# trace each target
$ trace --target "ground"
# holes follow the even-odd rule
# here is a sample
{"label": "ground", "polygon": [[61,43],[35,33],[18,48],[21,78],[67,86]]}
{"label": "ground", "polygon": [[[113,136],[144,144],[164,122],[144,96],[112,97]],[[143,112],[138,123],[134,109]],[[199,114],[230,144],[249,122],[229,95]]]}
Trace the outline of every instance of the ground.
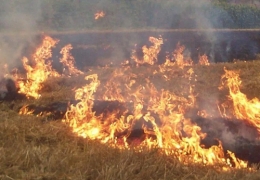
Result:
{"label": "ground", "polygon": [[[148,149],[141,152],[136,152],[132,150],[121,150],[116,148],[112,148],[95,140],[79,137],[72,132],[71,128],[60,120],[53,120],[45,116],[23,115],[19,115],[18,111],[21,106],[26,104],[45,105],[54,102],[66,102],[74,98],[74,90],[86,84],[84,77],[86,75],[97,73],[102,84],[106,82],[117,68],[113,67],[102,68],[90,67],[90,70],[83,75],[77,77],[65,78],[55,78],[49,79],[44,83],[44,87],[41,93],[42,97],[38,99],[3,101],[0,104],[0,179],[6,180],[11,179],[98,179],[163,179],[255,179],[260,179],[260,174],[258,170],[240,169],[232,169],[228,171],[224,171],[218,165],[210,166],[206,166],[202,164],[184,164],[180,162],[173,156],[168,156],[160,153],[160,149]],[[251,98],[255,97],[260,98],[259,68],[260,64],[259,61],[227,63],[211,64],[210,66],[194,65],[182,68],[175,67],[163,74],[153,74],[154,70],[158,70],[158,65],[150,66],[132,67],[124,72],[138,75],[137,83],[143,83],[145,78],[147,78],[154,83],[156,88],[166,89],[179,95],[185,95],[188,91],[189,84],[183,75],[191,68],[195,71],[191,81],[194,86],[194,92],[199,100],[197,105],[202,108],[208,107],[206,110],[211,113],[217,113],[216,99],[221,103],[227,99],[228,92],[227,87],[220,91],[218,87],[221,81],[221,77],[224,73],[224,67],[230,70],[239,70],[242,81],[241,91]],[[165,74],[170,80],[164,82]],[[102,85],[97,94],[102,94]],[[204,102],[202,106],[199,102]]]}

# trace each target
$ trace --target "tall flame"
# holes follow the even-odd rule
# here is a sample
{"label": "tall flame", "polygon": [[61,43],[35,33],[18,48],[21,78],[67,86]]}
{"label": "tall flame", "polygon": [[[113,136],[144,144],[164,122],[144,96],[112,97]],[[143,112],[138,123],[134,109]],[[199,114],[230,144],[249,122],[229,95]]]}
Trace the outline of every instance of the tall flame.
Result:
{"label": "tall flame", "polygon": [[191,64],[193,63],[191,59],[185,59],[183,53],[185,49],[185,46],[180,44],[181,43],[177,43],[176,49],[174,50],[173,55],[175,62],[180,68],[184,68],[182,67],[187,66],[193,65]]}
{"label": "tall flame", "polygon": [[62,54],[62,58],[60,58],[60,62],[64,65],[64,72],[69,74],[70,75],[74,75],[83,74],[83,72],[79,70],[75,67],[75,60],[73,56],[72,56],[70,52],[73,48],[71,44],[69,44],[65,46],[61,49],[60,54]]}
{"label": "tall flame", "polygon": [[161,45],[163,44],[163,40],[164,39],[160,38],[149,37],[149,40],[152,44],[152,46],[148,47],[147,46],[143,46],[142,49],[144,55],[142,60],[139,60],[137,56],[135,55],[135,51],[133,52],[132,57],[132,58],[136,63],[138,65],[146,64],[153,65],[158,61],[157,57],[161,49]]}
{"label": "tall flame", "polygon": [[19,88],[20,88],[19,92],[25,94],[29,97],[40,98],[39,91],[42,87],[42,84],[48,77],[53,76],[58,77],[59,75],[57,72],[52,69],[51,61],[49,60],[52,56],[52,52],[51,49],[55,46],[58,41],[48,36],[45,36],[42,43],[37,49],[35,53],[31,62],[32,63],[29,63],[29,59],[25,57],[22,59],[23,65],[26,71],[27,71],[26,76],[26,80],[24,81],[18,81]]}
{"label": "tall flame", "polygon": [[204,55],[199,55],[199,63],[200,65],[204,65],[209,66],[210,64],[208,58],[206,54],[202,54]]}
{"label": "tall flame", "polygon": [[232,100],[233,104],[234,114],[236,118],[243,120],[251,124],[256,127],[259,133],[260,133],[260,103],[259,99],[255,98],[254,98],[250,100],[240,91],[240,87],[242,82],[239,76],[239,73],[231,70],[226,70],[228,69],[224,68],[225,73],[222,77],[222,85],[226,84],[229,89],[229,98]]}

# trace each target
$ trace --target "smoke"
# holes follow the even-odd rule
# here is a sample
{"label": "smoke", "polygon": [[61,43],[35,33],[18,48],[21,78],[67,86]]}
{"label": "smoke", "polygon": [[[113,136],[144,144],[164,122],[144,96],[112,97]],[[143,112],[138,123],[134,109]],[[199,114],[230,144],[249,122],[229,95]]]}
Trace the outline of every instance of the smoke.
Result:
{"label": "smoke", "polygon": [[197,117],[193,116],[192,121],[200,126],[203,132],[208,135],[200,142],[207,147],[211,147],[213,145],[218,145],[220,141],[223,146],[224,150],[228,150],[234,152],[240,158],[251,161],[255,161],[259,162],[259,157],[254,157],[254,155],[257,151],[254,149],[259,148],[259,139],[257,139],[258,135],[258,132],[256,128],[246,123],[242,120],[234,119],[228,119],[219,117],[217,118],[207,118]]}
{"label": "smoke", "polygon": [[[210,2],[203,0],[198,0],[194,1],[188,0],[181,1],[177,0],[170,1],[166,0],[158,1],[142,1],[140,0],[130,1],[125,4],[121,2],[116,7],[113,2],[117,0],[104,1],[100,2],[96,5],[97,9],[105,10],[106,15],[104,19],[96,22],[98,24],[102,24],[112,29],[121,28],[125,29],[130,28],[146,28],[169,29],[198,29],[202,30],[214,28],[217,24],[221,24],[217,13],[213,13],[215,16],[206,16],[205,11],[201,11],[207,9],[214,10],[213,6]],[[202,37],[209,45],[204,49],[200,48],[202,54],[207,53],[210,57],[211,61],[215,61],[215,45],[218,39],[217,35],[212,31],[199,31]],[[144,44],[142,43],[149,38],[141,33],[138,33],[131,35],[131,39],[127,41],[130,47],[131,44],[139,44],[141,48]],[[172,43],[163,46],[162,51],[172,52],[177,45]],[[125,50],[119,48],[123,46],[117,46],[115,52],[111,58],[118,59],[117,57],[122,57],[122,54],[116,54]],[[191,48],[185,44],[187,52],[192,52],[188,49]],[[162,38],[167,38],[165,33],[161,33]],[[180,42],[182,45],[182,39],[175,37],[180,39],[174,42]],[[154,35],[158,35],[158,33],[154,33]],[[195,44],[199,42],[191,42]],[[113,45],[113,41],[111,37],[112,43]],[[142,24],[138,23],[142,22]]]}
{"label": "smoke", "polygon": [[29,47],[35,45],[35,39],[39,30],[38,25],[42,17],[41,2],[40,0],[32,0],[34,1],[22,0],[18,1],[14,0],[7,0],[9,1],[0,0],[1,5],[0,16],[0,62],[1,66],[6,63],[10,68],[18,67],[21,63],[21,57],[25,55],[24,53],[28,50]]}
{"label": "smoke", "polygon": [[[192,31],[189,36],[193,35],[202,38],[200,42],[193,42],[183,43],[181,37],[172,37],[175,42],[179,42],[187,47],[193,53],[193,44],[203,43],[208,45],[203,47],[199,46],[198,54],[206,54],[211,62],[222,61],[226,61],[230,60],[228,55],[230,52],[229,48],[223,48],[222,45],[223,34],[213,31],[209,31],[208,29],[228,27],[234,24],[230,15],[224,8],[215,4],[215,1],[201,0],[185,0],[181,1],[177,0],[160,0],[162,1],[154,0],[147,1],[141,0],[133,0],[129,1],[109,0],[86,1],[78,0],[65,0],[63,1],[41,1],[45,8],[43,13],[37,11],[38,15],[34,16],[30,22],[36,22],[31,24],[26,24],[26,27],[33,26],[33,30],[37,25],[37,19],[41,19],[41,14],[45,18],[42,22],[43,25],[54,30],[84,31],[84,29],[89,29],[93,30],[97,29],[102,30],[120,31],[122,29],[126,30],[141,29],[200,29],[197,31]],[[110,44],[113,50],[110,57],[106,56],[105,59],[109,58],[115,61],[125,60],[127,58],[125,54],[129,55],[135,44],[137,44],[142,47],[149,37],[149,35],[157,37],[161,35],[164,40],[166,32],[150,33],[149,32],[143,33],[138,32],[134,33],[126,33],[127,38],[116,40],[113,33],[107,35],[106,39],[99,38],[98,34],[93,43],[100,43],[105,40],[107,44]],[[105,16],[95,20],[95,13],[104,11]],[[176,44],[172,43],[166,50],[170,52],[175,48]]]}

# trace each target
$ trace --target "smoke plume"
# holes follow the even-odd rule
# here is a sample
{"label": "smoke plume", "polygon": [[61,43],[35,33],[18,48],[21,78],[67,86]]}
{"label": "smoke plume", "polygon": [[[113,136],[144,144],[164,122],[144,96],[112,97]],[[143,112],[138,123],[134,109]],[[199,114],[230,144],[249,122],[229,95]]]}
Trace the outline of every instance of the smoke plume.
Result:
{"label": "smoke plume", "polygon": [[38,26],[38,22],[40,21],[42,13],[41,6],[41,1],[39,0],[30,1],[26,0],[19,0],[21,1],[11,0],[7,1],[1,0],[0,23],[0,52],[1,56],[0,63],[3,64],[7,64],[11,68],[17,67],[21,62],[21,58],[24,54],[26,50],[29,46],[33,44],[36,37],[36,32],[39,32]]}

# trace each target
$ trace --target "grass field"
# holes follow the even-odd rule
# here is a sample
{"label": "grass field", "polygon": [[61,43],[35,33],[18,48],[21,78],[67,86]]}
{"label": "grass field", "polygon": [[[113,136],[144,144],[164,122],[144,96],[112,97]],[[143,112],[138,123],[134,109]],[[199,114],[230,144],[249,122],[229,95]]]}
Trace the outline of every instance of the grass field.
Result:
{"label": "grass field", "polygon": [[[39,179],[43,180],[52,179],[105,179],[109,180],[116,179],[166,179],[203,179],[207,180],[212,179],[260,179],[260,174],[257,170],[251,171],[248,169],[232,169],[228,171],[222,171],[220,165],[208,166],[201,164],[185,164],[178,161],[175,157],[162,154],[159,149],[150,149],[139,152],[132,150],[124,150],[111,147],[98,141],[88,139],[76,136],[72,131],[71,128],[60,120],[53,121],[45,116],[23,115],[18,114],[19,108],[24,104],[46,105],[52,102],[66,102],[74,98],[74,93],[73,89],[79,88],[87,83],[83,76],[97,73],[101,83],[95,97],[103,94],[105,90],[102,85],[106,83],[111,77],[114,72],[119,69],[114,67],[102,68],[92,67],[91,70],[77,77],[64,77],[48,79],[44,84],[40,99],[17,100],[9,102],[2,101],[0,105],[0,179],[6,180],[13,179]],[[228,89],[219,90],[219,86],[221,82],[221,77],[224,73],[224,67],[230,70],[239,70],[242,81],[241,91],[251,98],[255,97],[260,98],[260,73],[259,71],[260,65],[259,61],[246,62],[212,64],[209,66],[195,65],[183,68],[173,67],[162,73],[157,65],[149,66],[131,67],[122,71],[125,77],[131,74],[137,74],[137,84],[143,84],[146,78],[155,85],[156,89],[166,89],[178,95],[184,96],[188,95],[190,83],[194,85],[194,94],[197,94],[197,100],[196,105],[200,109],[205,109],[209,114],[220,117],[216,103],[227,101]],[[189,82],[185,76],[186,71],[192,67],[195,73]],[[123,80],[123,76],[115,80]],[[156,69],[158,73],[153,73]]]}

